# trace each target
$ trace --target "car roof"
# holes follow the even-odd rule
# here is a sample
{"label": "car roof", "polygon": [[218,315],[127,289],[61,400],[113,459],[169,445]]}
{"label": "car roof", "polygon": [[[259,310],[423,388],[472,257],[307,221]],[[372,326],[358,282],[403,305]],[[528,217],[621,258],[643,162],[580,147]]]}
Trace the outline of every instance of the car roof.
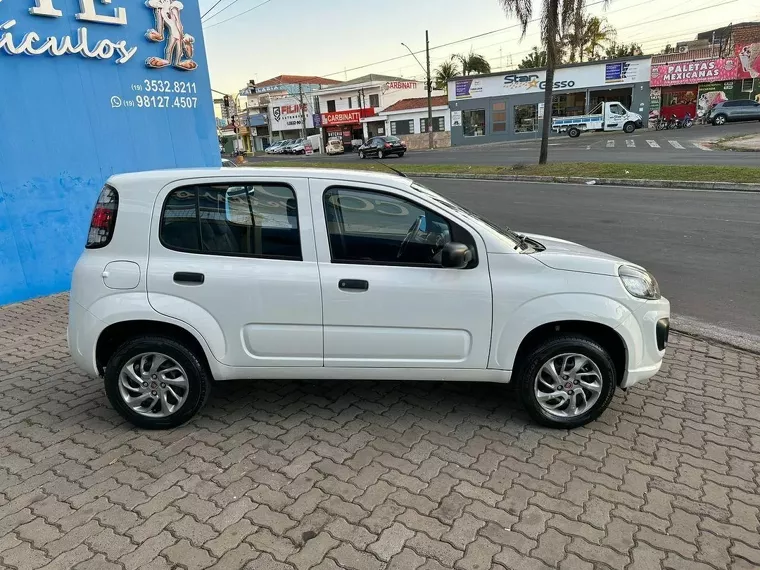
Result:
{"label": "car roof", "polygon": [[232,169],[222,167],[212,168],[171,169],[119,174],[111,176],[106,182],[121,192],[142,192],[148,195],[156,195],[165,185],[182,181],[191,182],[197,179],[208,178],[238,180],[247,176],[275,179],[288,178],[303,178],[341,180],[346,182],[373,183],[408,190],[413,180],[395,174],[343,169],[298,168],[240,167]]}

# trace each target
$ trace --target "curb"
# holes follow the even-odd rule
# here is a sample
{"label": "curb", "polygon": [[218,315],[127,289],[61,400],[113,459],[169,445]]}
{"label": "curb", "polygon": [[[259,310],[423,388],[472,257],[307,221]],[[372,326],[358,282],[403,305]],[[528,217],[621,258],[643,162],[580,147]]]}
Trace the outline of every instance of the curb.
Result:
{"label": "curb", "polygon": [[407,176],[419,178],[438,178],[528,182],[557,183],[586,184],[590,182],[595,185],[653,188],[680,188],[704,190],[760,192],[760,183],[741,183],[719,182],[689,181],[606,178],[555,176],[509,175],[491,174],[435,173],[403,172]]}

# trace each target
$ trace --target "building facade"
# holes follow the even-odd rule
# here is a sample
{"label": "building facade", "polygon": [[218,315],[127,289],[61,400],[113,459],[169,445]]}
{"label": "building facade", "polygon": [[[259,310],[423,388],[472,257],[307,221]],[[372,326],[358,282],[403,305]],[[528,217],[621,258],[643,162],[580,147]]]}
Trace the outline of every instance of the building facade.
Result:
{"label": "building facade", "polygon": [[336,138],[341,140],[347,150],[358,141],[366,140],[370,136],[391,134],[386,130],[385,120],[377,115],[380,111],[403,99],[427,95],[424,82],[383,75],[371,74],[344,82],[339,85],[321,89],[316,95],[320,116],[317,122],[322,129],[323,139]]}
{"label": "building facade", "polygon": [[650,106],[649,88],[650,57],[636,57],[561,66],[555,72],[552,109],[548,113],[544,112],[545,69],[520,70],[456,78],[449,81],[448,100],[451,116],[451,141],[454,146],[460,145],[540,138],[544,116],[553,117],[579,115],[590,113],[602,102],[617,101],[630,110],[645,116]]}
{"label": "building facade", "polygon": [[[384,109],[377,115],[384,123],[384,130],[386,134],[397,136],[405,141],[409,149],[420,149],[429,148],[427,97],[404,99],[397,102]],[[447,95],[432,97],[432,125],[434,148],[443,148],[451,145],[451,122]],[[369,136],[382,133],[368,132]]]}

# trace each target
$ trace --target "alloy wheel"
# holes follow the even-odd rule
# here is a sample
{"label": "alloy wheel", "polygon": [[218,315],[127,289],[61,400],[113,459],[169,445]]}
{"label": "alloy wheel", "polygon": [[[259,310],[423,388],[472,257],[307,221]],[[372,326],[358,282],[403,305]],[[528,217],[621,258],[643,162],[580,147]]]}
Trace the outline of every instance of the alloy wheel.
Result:
{"label": "alloy wheel", "polygon": [[602,391],[602,375],[599,368],[595,362],[586,356],[576,353],[565,353],[551,358],[542,365],[537,374],[534,381],[534,395],[541,408],[550,415],[567,418],[578,416],[587,412],[595,405]]}
{"label": "alloy wheel", "polygon": [[163,418],[169,416],[179,410],[187,399],[189,391],[189,383],[184,369],[174,360],[166,355],[158,353],[142,353],[132,358],[123,366],[119,375],[119,392],[125,404],[133,411],[143,416],[153,418]]}

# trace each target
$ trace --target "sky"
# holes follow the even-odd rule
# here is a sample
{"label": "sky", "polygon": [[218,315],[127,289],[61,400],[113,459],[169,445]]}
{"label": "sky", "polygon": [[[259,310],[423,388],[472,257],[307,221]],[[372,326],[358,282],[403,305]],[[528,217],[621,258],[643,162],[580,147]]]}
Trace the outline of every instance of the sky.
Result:
{"label": "sky", "polygon": [[[521,39],[519,26],[514,18],[507,18],[498,0],[385,0],[378,2],[331,0],[315,3],[298,0],[221,0],[203,21],[212,88],[227,93],[235,93],[251,79],[260,82],[281,74],[316,75],[342,80],[372,73],[419,79],[424,78],[423,69],[400,43],[405,42],[414,52],[425,50],[425,29],[430,30],[431,70],[455,53],[477,52],[488,58],[493,71],[514,69],[535,44],[540,46],[538,20],[530,24],[525,38]],[[639,42],[646,53],[657,53],[668,43],[693,39],[698,32],[742,21],[760,21],[760,2],[756,0],[691,0],[685,3],[666,0],[610,0],[606,8],[601,0],[587,0],[588,12],[605,18],[617,31],[617,40],[622,43]],[[207,12],[219,0],[200,0],[201,14]],[[534,18],[540,18],[540,2],[536,0]],[[424,51],[417,56],[424,65]],[[377,63],[398,56],[394,61]]]}

